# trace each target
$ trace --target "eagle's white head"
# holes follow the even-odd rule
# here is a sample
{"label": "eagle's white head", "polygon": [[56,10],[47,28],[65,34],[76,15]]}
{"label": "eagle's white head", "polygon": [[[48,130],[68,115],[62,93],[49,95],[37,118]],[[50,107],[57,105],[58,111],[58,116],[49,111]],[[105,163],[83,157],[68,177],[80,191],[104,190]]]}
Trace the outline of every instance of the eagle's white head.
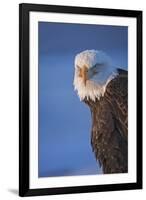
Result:
{"label": "eagle's white head", "polygon": [[75,68],[74,83],[74,87],[77,92],[79,97],[81,101],[85,99],[85,98],[90,99],[94,101],[104,95],[106,88],[107,84],[114,78],[118,75],[118,73],[116,69],[112,64],[110,57],[103,52],[104,51],[92,50],[86,50],[76,55],[75,60]]}

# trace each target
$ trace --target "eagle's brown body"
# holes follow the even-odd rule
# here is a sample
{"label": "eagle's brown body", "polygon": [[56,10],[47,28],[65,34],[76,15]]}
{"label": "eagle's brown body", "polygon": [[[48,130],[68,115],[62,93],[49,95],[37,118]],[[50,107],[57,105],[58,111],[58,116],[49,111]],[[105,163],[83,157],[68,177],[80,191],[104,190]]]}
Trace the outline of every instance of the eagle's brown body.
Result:
{"label": "eagle's brown body", "polygon": [[102,167],[104,173],[124,173],[128,172],[128,133],[127,129],[128,123],[128,108],[127,104],[128,100],[128,86],[127,71],[119,69],[119,75],[115,78],[107,85],[104,97],[101,97],[100,100],[96,99],[96,101],[89,100],[85,99],[84,101],[89,107],[91,111],[92,119],[91,144],[97,160],[99,161]]}

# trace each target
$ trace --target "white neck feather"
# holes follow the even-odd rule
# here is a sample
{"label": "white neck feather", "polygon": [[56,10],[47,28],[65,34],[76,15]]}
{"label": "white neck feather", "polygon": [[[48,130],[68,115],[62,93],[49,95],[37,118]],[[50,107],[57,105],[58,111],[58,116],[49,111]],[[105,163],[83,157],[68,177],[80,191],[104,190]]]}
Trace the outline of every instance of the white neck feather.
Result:
{"label": "white neck feather", "polygon": [[[97,99],[101,99],[99,98],[105,95],[104,94],[106,90],[106,88],[109,82],[118,75],[118,73],[116,67],[114,67],[110,58],[108,55],[101,51],[95,50],[86,50],[76,55],[75,60],[75,66],[74,85],[74,89],[76,90],[81,101],[85,99],[86,98],[95,101],[97,97]],[[86,86],[83,81],[83,80],[79,75],[79,69],[83,67],[84,66],[86,66],[88,69],[88,73],[93,70],[93,67],[94,65],[98,73],[95,73],[95,75],[90,77],[86,82]]]}
{"label": "white neck feather", "polygon": [[76,90],[79,97],[81,101],[83,101],[86,97],[88,101],[90,99],[94,101],[96,100],[96,97],[99,101],[100,99],[100,97],[104,96],[104,94],[106,90],[106,88],[109,82],[113,79],[118,75],[116,68],[110,67],[108,67],[106,71],[102,72],[101,72],[94,77],[93,79],[87,80],[86,87],[84,84],[81,78],[79,77],[78,76],[77,72],[75,72],[74,83],[74,89]]}

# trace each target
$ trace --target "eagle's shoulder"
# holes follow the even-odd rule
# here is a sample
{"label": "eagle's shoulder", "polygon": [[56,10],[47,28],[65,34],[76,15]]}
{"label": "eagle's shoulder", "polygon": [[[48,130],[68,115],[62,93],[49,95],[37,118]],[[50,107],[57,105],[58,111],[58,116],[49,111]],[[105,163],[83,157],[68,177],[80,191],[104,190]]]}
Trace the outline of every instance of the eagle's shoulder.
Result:
{"label": "eagle's shoulder", "polygon": [[112,80],[111,80],[107,86],[105,94],[105,98],[108,102],[110,105],[113,113],[116,118],[116,123],[117,121],[118,125],[124,134],[125,135],[127,135],[128,121],[128,73],[127,71],[122,69],[118,69],[118,75]]}
{"label": "eagle's shoulder", "polygon": [[127,94],[128,80],[128,72],[126,70],[122,69],[117,69],[118,75],[113,79],[109,82],[106,88],[106,93],[113,93],[113,94],[115,93],[123,96],[125,93],[125,95]]}
{"label": "eagle's shoulder", "polygon": [[117,70],[120,76],[121,75],[127,75],[128,73],[128,71],[120,68],[117,69]]}

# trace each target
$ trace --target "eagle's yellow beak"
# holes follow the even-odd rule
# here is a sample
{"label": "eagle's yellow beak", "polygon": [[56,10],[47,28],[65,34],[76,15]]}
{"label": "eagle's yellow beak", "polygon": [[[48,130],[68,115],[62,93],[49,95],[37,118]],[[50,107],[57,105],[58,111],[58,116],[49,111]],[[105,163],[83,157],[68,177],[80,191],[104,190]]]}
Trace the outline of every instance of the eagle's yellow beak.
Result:
{"label": "eagle's yellow beak", "polygon": [[80,76],[83,80],[84,85],[86,86],[86,82],[88,79],[88,72],[87,74],[88,70],[87,67],[85,65],[81,68],[80,69],[79,74],[79,78]]}

